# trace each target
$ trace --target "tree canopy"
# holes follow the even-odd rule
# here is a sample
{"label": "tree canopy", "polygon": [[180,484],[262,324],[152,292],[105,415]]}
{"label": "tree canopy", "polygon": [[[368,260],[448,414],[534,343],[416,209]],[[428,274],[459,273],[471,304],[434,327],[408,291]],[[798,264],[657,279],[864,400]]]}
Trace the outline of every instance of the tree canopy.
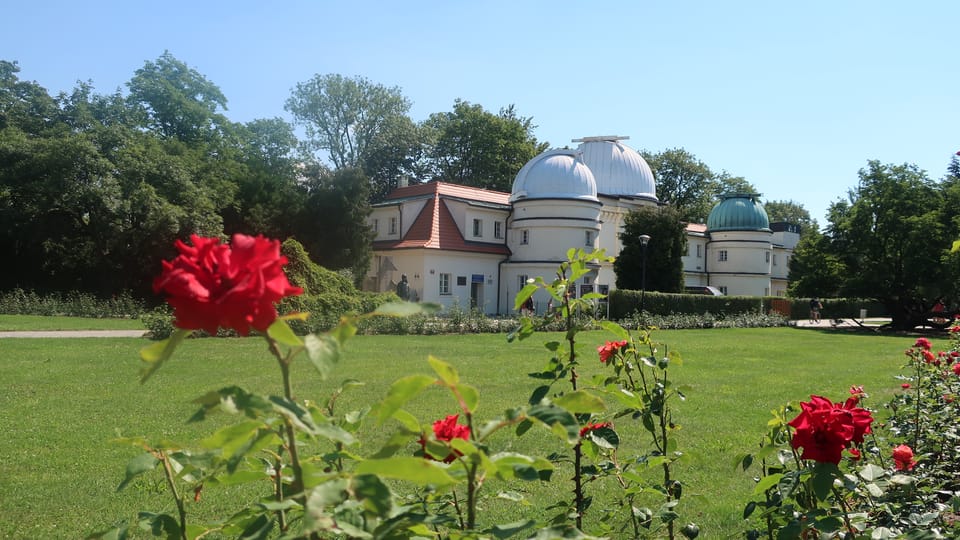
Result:
{"label": "tree canopy", "polygon": [[894,165],[871,161],[859,173],[858,186],[849,192],[847,200],[836,201],[829,209],[827,225],[822,237],[815,235],[801,243],[791,263],[791,292],[796,295],[833,294],[840,296],[875,298],[884,303],[894,319],[894,327],[911,328],[920,322],[921,315],[941,296],[952,295],[951,302],[956,304],[956,284],[960,274],[950,251],[953,241],[960,236],[960,225],[956,220],[957,178],[951,173],[941,182],[933,181],[913,164]]}
{"label": "tree canopy", "polygon": [[[680,214],[675,208],[668,206],[641,208],[627,215],[623,231],[620,235],[623,248],[614,263],[617,288],[625,289],[640,290],[644,287],[644,258],[646,257],[645,278],[645,289],[650,291],[669,292],[681,292],[683,285],[683,276],[682,257],[686,251],[687,241],[684,224],[680,219]],[[642,246],[641,235],[646,235],[650,237],[646,247]]]}
{"label": "tree canopy", "polygon": [[515,177],[524,164],[547,148],[547,143],[539,143],[533,133],[535,126],[530,118],[519,117],[512,105],[503,109],[497,114],[490,113],[481,106],[457,99],[451,112],[432,114],[424,123],[432,138],[428,159],[433,167],[436,178],[455,183],[502,191],[510,191]]}

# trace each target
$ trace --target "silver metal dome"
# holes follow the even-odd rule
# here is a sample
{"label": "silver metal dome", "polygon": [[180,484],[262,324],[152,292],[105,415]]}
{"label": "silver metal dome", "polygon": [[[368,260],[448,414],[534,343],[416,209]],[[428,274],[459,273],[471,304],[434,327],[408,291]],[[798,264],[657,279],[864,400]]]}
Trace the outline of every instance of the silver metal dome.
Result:
{"label": "silver metal dome", "polygon": [[582,160],[579,151],[564,149],[557,149],[544,152],[527,162],[518,173],[514,181],[510,198],[511,202],[526,199],[567,199],[586,200],[598,202],[596,185],[593,173]]}
{"label": "silver metal dome", "polygon": [[581,143],[577,149],[583,154],[583,160],[593,173],[598,193],[602,195],[635,197],[657,201],[654,176],[648,164],[638,152],[621,142],[629,137],[615,136],[598,136],[572,140]]}

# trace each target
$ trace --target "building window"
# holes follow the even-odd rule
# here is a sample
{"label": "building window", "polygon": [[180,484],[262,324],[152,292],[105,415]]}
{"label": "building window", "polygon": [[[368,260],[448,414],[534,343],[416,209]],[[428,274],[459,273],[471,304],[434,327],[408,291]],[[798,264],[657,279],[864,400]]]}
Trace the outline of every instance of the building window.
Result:
{"label": "building window", "polygon": [[397,223],[398,221],[396,217],[391,217],[389,223],[389,235],[393,235],[397,234]]}
{"label": "building window", "polygon": [[372,229],[375,235],[379,233],[379,220],[377,219],[373,219],[372,222]]}
{"label": "building window", "polygon": [[773,256],[772,262],[773,266],[777,266],[777,257],[775,253]]}
{"label": "building window", "polygon": [[770,255],[771,255],[769,251],[765,252],[765,261],[766,263],[770,263]]}
{"label": "building window", "polygon": [[498,221],[497,221],[495,222],[494,223],[494,237],[497,239],[503,239],[503,223]]}
{"label": "building window", "polygon": [[696,246],[696,256],[697,258],[701,258],[702,256],[702,245],[698,244]]}
{"label": "building window", "polygon": [[585,246],[592,246],[593,244],[593,232],[589,230],[588,230],[586,231],[585,232]]}
{"label": "building window", "polygon": [[473,237],[482,237],[482,219],[473,219]]}
{"label": "building window", "polygon": [[451,274],[447,273],[439,273],[439,295],[450,295],[451,293],[450,287],[451,283]]}
{"label": "building window", "polygon": [[526,275],[520,274],[522,275],[518,275],[518,292],[524,288],[527,284],[528,278],[529,280],[528,275]]}
{"label": "building window", "polygon": [[727,287],[725,286],[719,286],[718,288],[723,295],[727,295],[728,293]]}
{"label": "building window", "polygon": [[529,231],[527,230],[522,230],[521,233],[521,239],[520,244],[525,245],[529,244]]}
{"label": "building window", "polygon": [[719,250],[718,253],[718,260],[719,262],[723,262],[728,260],[728,254],[727,250]]}

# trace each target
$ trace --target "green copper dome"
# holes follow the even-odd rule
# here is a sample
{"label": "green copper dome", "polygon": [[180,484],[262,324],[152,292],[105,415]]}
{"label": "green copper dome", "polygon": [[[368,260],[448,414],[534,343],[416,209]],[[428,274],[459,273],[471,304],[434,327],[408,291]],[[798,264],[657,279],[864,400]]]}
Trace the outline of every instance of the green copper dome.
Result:
{"label": "green copper dome", "polygon": [[712,209],[707,220],[707,231],[770,231],[769,220],[765,210],[758,200],[759,194],[750,194],[736,193],[723,195],[723,200]]}

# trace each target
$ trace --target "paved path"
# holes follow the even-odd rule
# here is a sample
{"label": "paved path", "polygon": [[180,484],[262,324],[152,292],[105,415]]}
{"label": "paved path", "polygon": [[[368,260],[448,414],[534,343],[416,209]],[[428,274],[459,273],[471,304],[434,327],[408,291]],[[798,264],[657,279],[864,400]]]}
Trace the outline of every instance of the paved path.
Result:
{"label": "paved path", "polygon": [[124,337],[137,338],[142,337],[146,334],[146,330],[59,330],[57,331],[0,331],[0,338],[109,338]]}

